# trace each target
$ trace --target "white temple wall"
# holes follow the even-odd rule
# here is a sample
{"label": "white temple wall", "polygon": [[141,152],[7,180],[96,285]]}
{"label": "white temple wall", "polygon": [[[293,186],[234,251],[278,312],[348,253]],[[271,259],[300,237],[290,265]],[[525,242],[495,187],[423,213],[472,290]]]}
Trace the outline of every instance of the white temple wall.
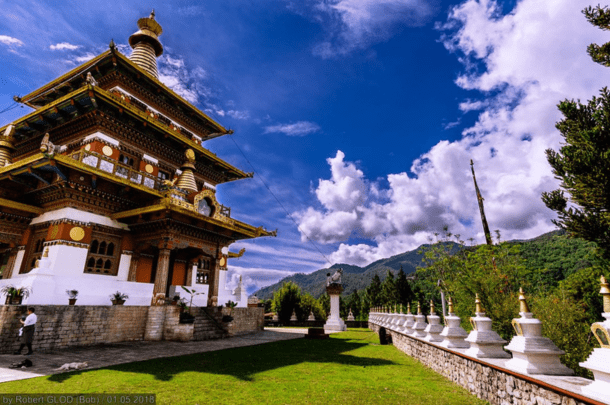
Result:
{"label": "white temple wall", "polygon": [[82,247],[63,245],[58,244],[47,246],[49,250],[48,255],[50,262],[49,273],[59,276],[64,276],[79,277],[84,274],[84,270],[88,251],[88,247]]}
{"label": "white temple wall", "polygon": [[20,249],[17,253],[12,272],[11,278],[15,278],[18,274],[22,265],[25,255],[25,249]]}

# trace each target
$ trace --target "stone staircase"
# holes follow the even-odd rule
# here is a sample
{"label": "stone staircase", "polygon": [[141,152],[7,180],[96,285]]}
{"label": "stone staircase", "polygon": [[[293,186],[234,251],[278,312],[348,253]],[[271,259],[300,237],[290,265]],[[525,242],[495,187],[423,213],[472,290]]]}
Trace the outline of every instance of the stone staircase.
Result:
{"label": "stone staircase", "polygon": [[228,333],[221,327],[220,328],[222,316],[218,317],[208,313],[206,310],[205,314],[203,307],[201,310],[196,312],[195,317],[193,339],[194,341],[219,339],[228,337]]}

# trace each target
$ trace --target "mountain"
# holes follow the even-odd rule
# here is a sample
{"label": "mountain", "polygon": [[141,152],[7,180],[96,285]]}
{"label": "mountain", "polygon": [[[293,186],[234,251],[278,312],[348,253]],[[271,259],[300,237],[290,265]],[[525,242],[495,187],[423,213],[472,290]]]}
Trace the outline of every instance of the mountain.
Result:
{"label": "mountain", "polygon": [[[298,273],[294,275],[286,277],[274,284],[260,289],[254,294],[260,299],[268,299],[273,296],[273,292],[277,290],[286,282],[291,281],[298,285],[302,291],[310,294],[316,299],[325,292],[327,273],[333,274],[338,268],[343,268],[343,273],[342,282],[344,289],[343,295],[348,295],[357,290],[361,290],[368,286],[376,273],[381,280],[385,279],[388,269],[396,276],[401,266],[406,274],[414,273],[417,267],[422,264],[422,256],[419,252],[420,249],[430,245],[423,245],[415,250],[403,253],[387,258],[378,260],[364,267],[346,264],[335,264],[328,268],[321,269],[309,274]],[[457,248],[457,244],[452,243]]]}

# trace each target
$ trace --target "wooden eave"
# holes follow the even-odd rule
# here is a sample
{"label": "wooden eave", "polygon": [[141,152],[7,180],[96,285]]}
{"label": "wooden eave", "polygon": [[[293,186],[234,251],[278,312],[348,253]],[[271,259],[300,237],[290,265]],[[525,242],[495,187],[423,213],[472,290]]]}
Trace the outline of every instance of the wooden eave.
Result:
{"label": "wooden eave", "polygon": [[79,83],[72,87],[81,87],[84,80],[84,75],[94,67],[106,63],[119,64],[135,73],[137,81],[146,80],[150,86],[164,92],[166,96],[182,109],[184,110],[186,114],[194,117],[201,122],[203,126],[211,126],[217,133],[226,134],[230,132],[209,116],[200,110],[136,64],[127,57],[116,50],[108,50],[103,53],[84,63],[38,89],[22,97],[21,102],[35,109],[43,108],[45,104],[41,103],[42,97],[56,89],[73,81],[78,80]]}
{"label": "wooden eave", "polygon": [[231,218],[229,224],[223,221],[215,218],[209,217],[170,203],[168,199],[163,199],[161,203],[154,205],[116,213],[109,216],[113,219],[117,220],[141,216],[142,215],[168,211],[178,213],[198,220],[211,225],[234,232],[243,236],[236,239],[254,238],[264,236],[275,236],[275,232],[271,232],[266,230],[261,227],[257,228],[253,226]]}
{"label": "wooden eave", "polygon": [[30,205],[21,203],[14,201],[1,198],[0,197],[0,207],[4,207],[12,209],[21,212],[25,213],[30,214],[40,215],[44,213],[44,209]]}
{"label": "wooden eave", "polygon": [[[16,132],[22,131],[47,132],[51,130],[38,123],[42,120],[56,121],[58,118],[50,118],[49,115],[57,115],[56,111],[72,105],[74,100],[84,100],[91,106],[98,108],[96,104],[101,101],[105,102],[118,110],[126,112],[138,120],[149,124],[165,136],[170,137],[176,141],[193,150],[216,167],[215,169],[224,174],[226,181],[233,181],[253,176],[241,170],[226,162],[188,137],[171,129],[168,125],[151,117],[143,111],[115,96],[111,93],[97,86],[86,85],[35,111],[13,122]],[[9,125],[5,125],[0,130],[2,133]]]}

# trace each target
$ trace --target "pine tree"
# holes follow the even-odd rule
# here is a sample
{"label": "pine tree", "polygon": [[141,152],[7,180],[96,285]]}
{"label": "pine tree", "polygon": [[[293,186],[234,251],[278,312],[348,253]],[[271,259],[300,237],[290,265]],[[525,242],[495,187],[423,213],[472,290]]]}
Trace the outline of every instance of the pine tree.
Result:
{"label": "pine tree", "polygon": [[[560,227],[565,229],[572,235],[597,243],[602,257],[610,261],[610,93],[607,88],[602,88],[599,97],[595,97],[585,104],[572,100],[564,100],[558,106],[564,117],[556,126],[566,141],[558,152],[551,149],[546,150],[547,158],[553,170],[555,177],[560,180],[561,189],[542,194],[543,202],[551,209],[557,212],[559,218],[553,222]],[[593,25],[605,30],[610,30],[610,9],[598,6],[594,8],[589,7],[582,12]],[[594,61],[605,66],[610,66],[610,42],[601,46],[590,44],[587,51]],[[568,193],[569,197],[564,194],[564,190]]]}
{"label": "pine tree", "polygon": [[401,265],[396,281],[396,287],[398,299],[398,303],[405,306],[414,299],[414,294],[410,286],[405,273]]}
{"label": "pine tree", "polygon": [[387,275],[385,279],[382,284],[381,293],[381,299],[383,305],[393,306],[397,304],[398,300],[397,292],[396,287],[396,282],[394,276],[390,270],[388,270]]}
{"label": "pine tree", "polygon": [[370,285],[366,288],[365,292],[366,292],[367,301],[370,307],[376,307],[382,305],[381,296],[381,281],[378,275],[376,273],[371,281]]}

